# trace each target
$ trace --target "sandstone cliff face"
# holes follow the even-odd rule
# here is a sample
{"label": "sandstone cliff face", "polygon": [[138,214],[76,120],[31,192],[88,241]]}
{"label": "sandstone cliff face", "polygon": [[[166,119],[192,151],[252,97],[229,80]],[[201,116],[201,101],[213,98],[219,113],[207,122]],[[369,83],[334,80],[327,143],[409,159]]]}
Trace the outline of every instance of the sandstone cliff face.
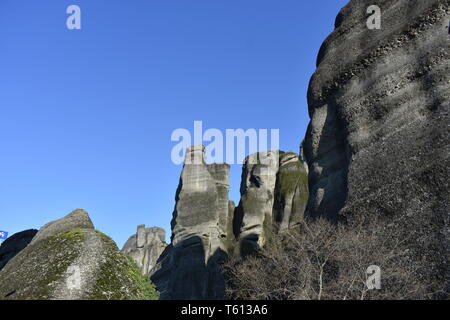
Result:
{"label": "sandstone cliff face", "polygon": [[149,275],[150,271],[154,268],[159,257],[167,246],[165,240],[166,234],[164,229],[157,227],[145,228],[145,225],[139,225],[137,228],[137,233],[131,236],[124,245],[121,251],[129,256],[131,256],[144,275]]}
{"label": "sandstone cliff face", "polygon": [[[305,154],[309,167],[310,199],[308,205],[308,213],[313,216],[325,216],[331,219],[353,219],[357,216],[372,217],[384,217],[410,233],[414,232],[415,242],[411,244],[411,260],[423,259],[430,262],[424,273],[434,279],[445,275],[446,255],[445,247],[447,243],[445,225],[448,218],[447,206],[448,186],[448,122],[449,92],[447,34],[448,17],[446,13],[448,1],[434,0],[387,0],[383,1],[353,0],[341,10],[336,20],[336,29],[325,41],[319,53],[317,70],[311,79],[308,94],[309,111],[311,119],[304,143]],[[382,11],[381,30],[369,30],[366,25],[368,6],[378,4]]]}
{"label": "sandstone cliff face", "polygon": [[120,252],[114,242],[107,236],[95,230],[88,215],[84,210],[78,209],[63,218],[48,224],[41,228],[28,246],[17,254],[0,272],[0,299],[37,299],[41,300],[56,299],[150,299],[157,296],[154,288],[140,272],[136,265]]}
{"label": "sandstone cliff face", "polygon": [[38,231],[33,229],[29,229],[31,230],[26,230],[15,234],[10,237],[3,242],[0,247],[0,270],[7,264],[9,260],[10,260],[22,250],[29,244]]}
{"label": "sandstone cliff face", "polygon": [[229,184],[229,164],[206,164],[204,157],[204,147],[195,145],[187,149],[185,164],[182,171],[180,181],[176,195],[176,203],[171,224],[172,228],[171,244],[161,256],[156,267],[151,273],[151,279],[157,286],[162,299],[219,299],[224,297],[224,281],[219,268],[220,262],[226,257],[228,240],[232,235],[229,226],[230,213],[228,196]]}

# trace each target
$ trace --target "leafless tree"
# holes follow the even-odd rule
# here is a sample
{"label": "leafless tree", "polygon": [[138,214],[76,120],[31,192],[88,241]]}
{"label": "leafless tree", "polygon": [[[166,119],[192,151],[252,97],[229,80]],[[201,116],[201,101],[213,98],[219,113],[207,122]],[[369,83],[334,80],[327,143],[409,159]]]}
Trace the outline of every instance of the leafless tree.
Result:
{"label": "leafless tree", "polygon": [[[404,234],[404,229],[398,227],[395,222],[388,224],[379,220],[354,222],[350,224],[335,224],[323,219],[309,221],[305,220],[298,228],[278,235],[273,234],[269,235],[265,246],[253,255],[245,258],[232,258],[225,266],[228,297],[234,299],[334,299],[338,300],[357,299],[423,299],[432,297],[429,281],[419,275],[425,266],[425,261],[416,260],[410,253],[411,238],[413,234]],[[373,264],[381,269],[381,289],[370,289],[366,283],[368,277],[367,268]]]}

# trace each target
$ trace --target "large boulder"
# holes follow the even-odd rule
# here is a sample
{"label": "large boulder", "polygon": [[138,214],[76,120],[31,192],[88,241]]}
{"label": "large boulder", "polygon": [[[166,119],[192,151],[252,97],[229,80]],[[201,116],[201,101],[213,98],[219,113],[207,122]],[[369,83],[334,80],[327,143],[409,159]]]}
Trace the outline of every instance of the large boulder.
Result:
{"label": "large boulder", "polygon": [[186,152],[186,157],[179,184],[176,194],[176,202],[171,225],[172,229],[171,243],[160,258],[157,265],[151,273],[151,278],[161,293],[161,299],[219,299],[224,298],[224,280],[220,269],[220,265],[227,255],[229,241],[227,241],[232,235],[230,224],[230,204],[228,199],[229,181],[229,164],[206,164],[204,146],[198,145],[192,145]]}
{"label": "large boulder", "polygon": [[135,262],[144,275],[150,275],[150,271],[155,267],[158,259],[167,246],[165,240],[166,234],[164,229],[157,227],[145,228],[145,225],[139,225],[137,228],[137,233],[131,236],[124,245],[122,249],[122,252],[131,257]]}
{"label": "large boulder", "polygon": [[34,229],[30,229],[20,232],[16,233],[10,237],[5,240],[0,247],[0,270],[7,264],[9,260],[10,260],[22,250],[30,243],[38,231]]}
{"label": "large boulder", "polygon": [[114,241],[94,228],[88,214],[84,210],[78,209],[63,218],[48,224],[41,228],[29,245],[14,257],[8,263],[0,272],[0,298],[21,300],[26,299],[150,299],[157,297],[154,287],[142,274],[134,262],[119,251]]}
{"label": "large boulder", "polygon": [[[308,214],[312,216],[325,216],[332,220],[383,219],[395,225],[396,232],[403,232],[410,243],[408,254],[413,262],[421,261],[426,265],[417,272],[430,283],[430,291],[440,289],[432,284],[446,283],[448,242],[446,225],[448,218],[449,163],[448,128],[449,121],[448,25],[448,0],[387,0],[383,1],[363,0],[352,0],[342,9],[337,18],[335,31],[324,41],[319,53],[316,72],[311,79],[308,94],[309,113],[311,119],[305,139],[304,149],[309,168],[310,199],[308,205]],[[381,7],[381,29],[369,29],[366,24],[368,17],[367,10],[372,4]]]}

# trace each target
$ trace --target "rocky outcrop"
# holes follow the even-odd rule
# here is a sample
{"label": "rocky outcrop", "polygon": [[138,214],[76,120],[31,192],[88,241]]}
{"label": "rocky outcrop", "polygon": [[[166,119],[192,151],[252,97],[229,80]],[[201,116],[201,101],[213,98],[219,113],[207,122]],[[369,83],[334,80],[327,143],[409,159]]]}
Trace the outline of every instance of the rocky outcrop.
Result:
{"label": "rocky outcrop", "polygon": [[32,240],[32,244],[51,237],[62,232],[78,228],[79,229],[94,229],[94,226],[87,212],[81,209],[77,209],[62,218],[48,223],[43,226]]}
{"label": "rocky outcrop", "polygon": [[165,241],[166,235],[164,229],[157,227],[145,228],[145,225],[139,225],[137,228],[137,233],[131,236],[124,245],[122,249],[122,252],[131,257],[145,275],[149,275],[151,270],[154,268],[159,257],[167,246]]}
{"label": "rocky outcrop", "polygon": [[299,224],[302,219],[308,199],[308,189],[307,172],[298,155],[292,152],[270,151],[256,153],[247,157],[243,166],[241,186],[241,200],[235,211],[234,224],[234,233],[240,244],[240,253],[246,255],[264,244],[267,232],[282,232]]}
{"label": "rocky outcrop", "polygon": [[84,210],[78,209],[63,218],[48,224],[41,228],[29,245],[12,258],[0,272],[0,299],[38,299],[42,300],[51,299],[151,299],[157,296],[153,286],[141,273],[135,264],[119,251],[115,243],[107,236],[95,230],[88,215]]}
{"label": "rocky outcrop", "polygon": [[171,244],[162,255],[152,273],[151,279],[156,284],[162,299],[219,299],[224,297],[224,281],[219,266],[222,260],[226,258],[229,242],[226,240],[233,236],[229,227],[230,212],[228,196],[229,184],[229,164],[206,164],[204,156],[205,147],[198,145],[194,145],[187,149],[185,162],[176,195],[176,203],[171,224],[172,228]]}
{"label": "rocky outcrop", "polygon": [[[445,282],[447,259],[447,240],[448,146],[448,76],[446,71],[447,51],[446,12],[448,1],[434,0],[387,0],[383,1],[353,0],[341,10],[336,20],[336,29],[323,44],[318,55],[317,70],[311,79],[308,94],[310,121],[300,154],[273,151],[253,154],[246,158],[242,173],[241,198],[237,208],[228,199],[228,165],[207,165],[204,160],[204,147],[195,145],[188,150],[178,189],[172,223],[172,241],[162,254],[152,273],[152,280],[158,285],[164,299],[211,299],[223,297],[223,278],[218,267],[222,259],[232,252],[244,255],[263,245],[270,232],[283,232],[300,224],[305,215],[357,223],[380,218],[391,228],[405,231],[401,241],[409,241],[410,248],[404,253],[410,262],[427,261],[417,268],[419,276],[429,279],[429,289],[439,291]],[[381,9],[381,29],[369,30],[367,8],[377,4]]]}
{"label": "rocky outcrop", "polygon": [[22,250],[29,244],[38,231],[39,230],[32,229],[19,232],[6,239],[1,245],[0,248],[0,271],[7,264],[9,260],[10,260]]}
{"label": "rocky outcrop", "polygon": [[172,234],[171,243],[161,255],[155,268],[150,271],[151,279],[161,293],[161,299],[219,299],[224,298],[225,285],[220,265],[231,254],[243,255],[250,253],[263,244],[267,232],[282,231],[294,226],[302,220],[308,197],[307,171],[297,154],[274,151],[256,153],[246,158],[243,168],[241,188],[241,199],[238,207],[228,199],[229,185],[229,164],[206,164],[203,146],[194,145],[188,148],[176,196],[176,203],[172,221]]}
{"label": "rocky outcrop", "polygon": [[[348,221],[362,216],[368,219],[380,217],[390,221],[407,234],[415,233],[409,252],[412,261],[427,261],[427,267],[421,271],[421,275],[437,283],[445,283],[446,267],[446,247],[448,243],[445,226],[448,219],[448,149],[449,97],[447,15],[448,0],[387,0],[383,1],[353,0],[341,10],[336,20],[336,29],[326,40],[320,50],[317,63],[317,70],[311,79],[308,94],[310,121],[304,144],[305,154],[309,167],[310,199],[308,205],[308,214],[312,216],[324,216],[334,220]],[[367,29],[367,8],[374,4],[379,5],[382,13],[380,30]]]}

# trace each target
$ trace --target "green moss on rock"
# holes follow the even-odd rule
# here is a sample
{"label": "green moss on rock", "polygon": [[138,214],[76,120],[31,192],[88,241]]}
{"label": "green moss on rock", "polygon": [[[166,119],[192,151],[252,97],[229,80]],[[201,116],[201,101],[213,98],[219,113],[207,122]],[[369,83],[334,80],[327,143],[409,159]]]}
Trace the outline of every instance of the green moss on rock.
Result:
{"label": "green moss on rock", "polygon": [[[54,235],[48,238],[28,246],[10,261],[0,273],[0,299],[30,300],[32,299],[41,300],[52,299],[53,290],[58,282],[63,276],[67,269],[78,256],[85,235],[83,229],[75,229]],[[4,297],[13,292],[15,292],[7,297]]]}
{"label": "green moss on rock", "polygon": [[[145,300],[158,299],[159,296],[155,288],[148,278],[144,276],[134,262],[119,251],[116,244],[111,238],[97,230],[76,228],[59,233],[31,244],[14,257],[0,272],[0,299],[29,300],[42,300],[66,298],[107,300],[111,299],[126,300]],[[92,265],[85,275],[89,280],[83,283],[80,295],[72,296],[67,296],[67,292],[64,293],[65,283],[69,266],[80,263],[76,261],[84,256]]]}
{"label": "green moss on rock", "polygon": [[98,300],[157,300],[159,295],[154,286],[146,276],[144,276],[134,261],[129,257],[119,251],[114,241],[103,233],[96,231],[102,238],[106,247],[104,261],[100,267],[96,281],[87,299]]}
{"label": "green moss on rock", "polygon": [[298,185],[308,185],[308,176],[301,163],[299,162],[290,163],[281,169],[279,173],[280,190],[281,194],[285,195],[291,192],[294,192]]}
{"label": "green moss on rock", "polygon": [[63,239],[71,241],[82,240],[85,234],[85,230],[79,228],[75,228],[77,229],[74,229],[59,233],[59,234],[52,236],[53,239],[63,240]]}
{"label": "green moss on rock", "polygon": [[308,200],[309,196],[308,179],[308,174],[301,161],[290,161],[281,166],[278,172],[275,193],[274,212],[273,219],[277,226],[279,231],[285,230],[296,225],[302,221]]}

